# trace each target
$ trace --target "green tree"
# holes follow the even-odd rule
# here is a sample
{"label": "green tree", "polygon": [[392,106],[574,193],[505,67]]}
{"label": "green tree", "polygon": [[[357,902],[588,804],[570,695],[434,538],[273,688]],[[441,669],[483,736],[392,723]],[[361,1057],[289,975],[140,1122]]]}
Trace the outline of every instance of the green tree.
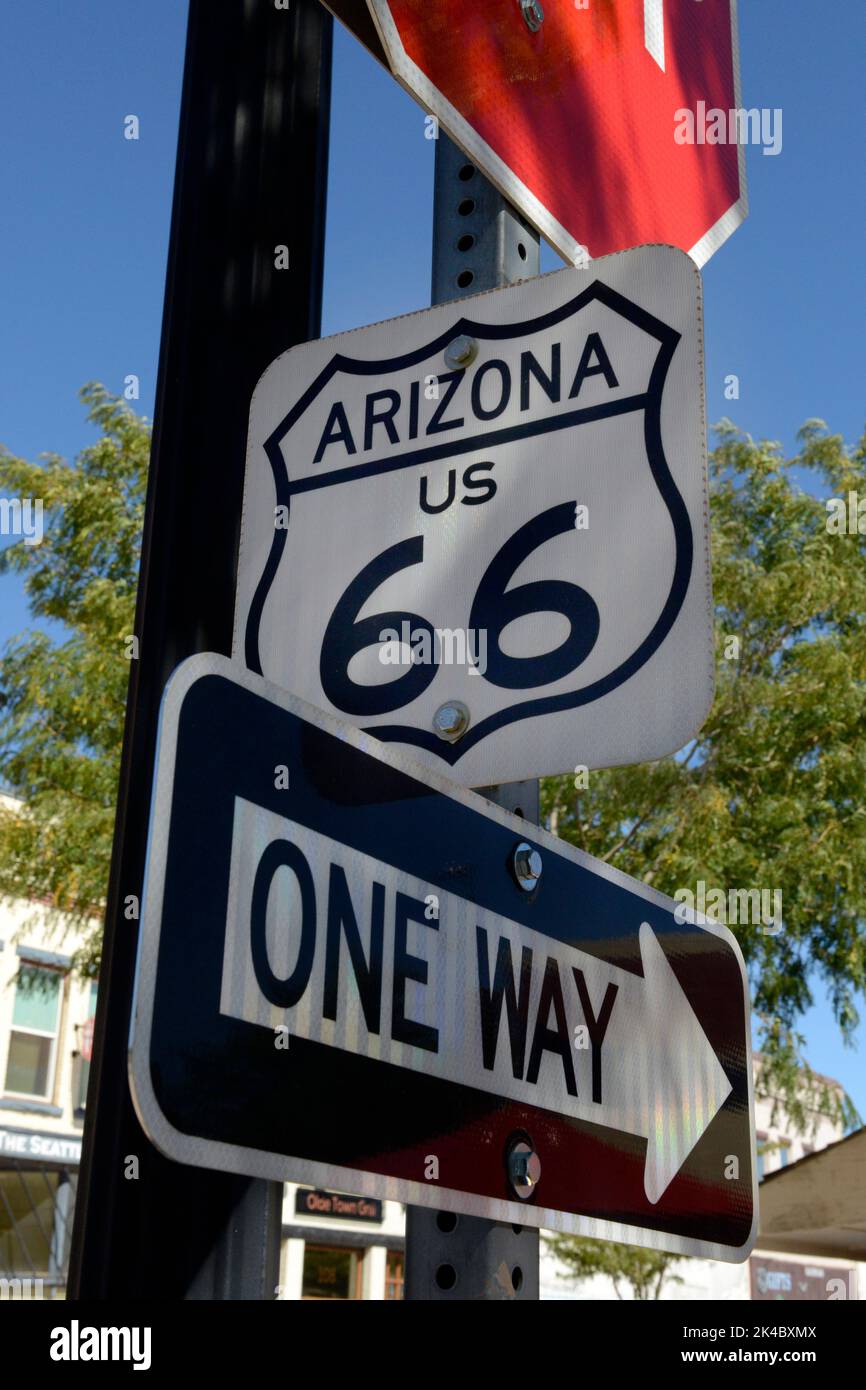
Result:
{"label": "green tree", "polygon": [[[550,778],[543,787],[543,812],[560,837],[671,895],[702,882],[725,889],[763,887],[782,891],[782,929],[732,923],[748,965],[764,1060],[759,1085],[803,1124],[814,1107],[852,1123],[856,1117],[850,1103],[818,1085],[805,1065],[797,1022],[810,1004],[815,980],[825,983],[843,1038],[850,1042],[858,1021],[857,1003],[866,983],[866,534],[836,534],[828,528],[827,498],[866,494],[866,437],[853,449],[815,420],[800,431],[800,452],[789,460],[775,443],[756,443],[725,421],[711,459],[713,585],[716,608],[716,698],[709,716],[692,743],[674,758],[589,774],[587,789],[575,787],[580,778]],[[811,480],[809,493],[797,484],[794,469]]]}
{"label": "green tree", "polygon": [[674,1265],[681,1262],[681,1258],[664,1252],[606,1241],[565,1236],[545,1237],[545,1245],[565,1268],[557,1277],[573,1282],[580,1282],[598,1275],[605,1275],[611,1279],[618,1298],[622,1299],[624,1287],[630,1288],[634,1300],[658,1300],[665,1284],[683,1284],[683,1278],[672,1269]]}
{"label": "green tree", "polygon": [[[543,787],[543,813],[563,838],[670,893],[696,885],[782,888],[784,928],[773,935],[753,926],[734,925],[747,958],[766,1060],[760,1083],[798,1118],[815,1105],[796,1028],[817,977],[827,985],[842,1035],[849,1040],[858,1022],[857,1001],[866,984],[866,632],[866,536],[829,532],[824,497],[866,496],[866,438],[853,449],[814,421],[801,432],[801,451],[790,460],[775,443],[753,442],[726,423],[711,461],[713,551],[718,657],[716,702],[702,730],[682,754],[644,765],[591,773],[588,788],[576,790],[572,777],[548,779]],[[70,465],[53,456],[31,464],[0,451],[0,489],[9,496],[43,498],[46,534],[41,546],[9,545],[0,564],[23,575],[32,614],[63,624],[60,637],[33,631],[10,641],[0,661],[0,776],[23,800],[22,810],[0,814],[0,894],[46,899],[81,923],[98,920],[105,897],[119,762],[150,435],[147,423],[97,385],[81,393],[101,437]],[[99,933],[94,929],[85,962],[91,969],[98,959]],[[838,1098],[820,1090],[821,1106],[838,1112]],[[796,468],[812,477],[810,493],[797,486]],[[731,636],[739,638],[739,656],[729,655]]]}
{"label": "green tree", "polygon": [[21,800],[21,808],[0,811],[0,894],[16,898],[46,900],[55,911],[92,930],[78,966],[91,974],[98,966],[101,918],[106,893],[130,661],[128,638],[132,635],[150,436],[148,424],[99,385],[90,384],[80,393],[89,417],[101,436],[70,465],[53,454],[34,464],[0,449],[0,491],[11,497],[42,499],[44,538],[40,545],[12,544],[0,553],[0,568],[22,574],[32,616],[62,625],[53,636],[36,629],[10,640],[0,660],[0,778]]}
{"label": "green tree", "polygon": [[[787,461],[776,444],[752,442],[726,423],[711,461],[713,580],[716,609],[717,691],[711,714],[685,753],[650,764],[591,773],[585,790],[569,778],[549,779],[543,787],[543,810],[564,839],[669,893],[703,883],[724,888],[762,886],[782,889],[782,931],[730,922],[748,962],[764,1057],[756,1085],[805,1129],[821,1111],[850,1124],[856,1117],[847,1099],[824,1087],[805,1062],[796,1022],[811,1002],[813,979],[826,983],[843,1037],[850,1039],[858,1021],[857,998],[864,990],[866,891],[866,536],[828,532],[825,497],[847,498],[850,489],[866,500],[866,440],[851,451],[815,421],[801,431],[801,452]],[[676,1257],[638,1247],[558,1236],[546,1242],[573,1280],[610,1275],[618,1295],[629,1285],[635,1298],[658,1298],[665,1281],[683,1282],[671,1269]],[[795,466],[807,470],[818,498],[801,491],[792,475]]]}

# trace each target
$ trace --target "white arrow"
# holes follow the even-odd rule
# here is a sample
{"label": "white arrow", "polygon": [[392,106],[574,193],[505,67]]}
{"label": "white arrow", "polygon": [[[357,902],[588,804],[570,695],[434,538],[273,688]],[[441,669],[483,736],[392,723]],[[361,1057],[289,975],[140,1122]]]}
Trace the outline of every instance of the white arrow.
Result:
{"label": "white arrow", "polygon": [[644,978],[645,1024],[650,1059],[645,1081],[649,1112],[644,1184],[648,1201],[658,1201],[733,1089],[711,1046],[650,925],[644,922],[640,928],[640,944]]}
{"label": "white arrow", "polygon": [[[393,867],[237,797],[236,804],[220,1011],[270,1029],[285,1023],[290,1034],[647,1139],[643,1188],[650,1203],[657,1203],[733,1089],[648,922],[639,924],[640,976],[436,888]],[[307,984],[297,1004],[285,1010],[265,998],[254,970],[250,946],[253,885],[264,847],[281,838],[293,843],[306,858],[315,886],[316,914],[314,951]],[[331,864],[342,871],[368,960],[374,883],[385,891],[379,902],[384,937],[376,1019],[371,1032],[348,951],[343,947],[340,967],[329,988],[325,927],[332,881]],[[290,874],[273,880],[269,896],[268,957],[277,979],[291,975],[297,961],[303,909]],[[423,975],[397,967],[396,926],[400,902],[437,903],[435,919],[417,912],[398,951],[424,963]],[[498,1005],[490,1005],[489,986],[495,983],[497,962],[512,977]],[[403,1018],[422,1030],[426,1043],[412,1042],[405,1024],[391,1015],[397,997]],[[522,962],[529,962],[528,984],[520,985]],[[637,894],[629,899],[636,914],[642,912]],[[514,1005],[523,990],[522,1014]],[[623,941],[632,926],[623,922]]]}

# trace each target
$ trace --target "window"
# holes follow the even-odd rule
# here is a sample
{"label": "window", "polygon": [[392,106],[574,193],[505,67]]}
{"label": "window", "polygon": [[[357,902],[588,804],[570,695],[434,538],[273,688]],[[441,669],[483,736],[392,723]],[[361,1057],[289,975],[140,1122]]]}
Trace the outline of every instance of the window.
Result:
{"label": "window", "polygon": [[403,1298],[404,1274],[404,1258],[402,1252],[388,1250],[386,1257],[385,1300],[399,1300]]}
{"label": "window", "polygon": [[780,1168],[786,1167],[790,1160],[790,1141],[782,1138],[779,1142],[779,1164]]}
{"label": "window", "polygon": [[[24,1287],[17,1296],[37,1298],[62,1296],[65,1284],[77,1181],[77,1175],[66,1170],[42,1166],[17,1165],[12,1159],[12,1167],[0,1168],[0,1270],[4,1276],[22,1280]],[[0,1306],[5,1297],[0,1283]]]}
{"label": "window", "polygon": [[5,1081],[6,1090],[11,1093],[42,1098],[50,1097],[53,1083],[62,979],[61,973],[55,970],[22,963],[18,973]]}
{"label": "window", "polygon": [[302,1289],[302,1299],[330,1300],[358,1299],[361,1295],[360,1285],[361,1263],[359,1253],[349,1249],[337,1249],[318,1247],[307,1244],[305,1248]]}
{"label": "window", "polygon": [[87,1019],[75,1028],[77,1052],[73,1086],[74,1109],[77,1117],[81,1116],[85,1109],[93,1042],[93,1028],[96,1008],[97,982],[92,982],[90,987]]}

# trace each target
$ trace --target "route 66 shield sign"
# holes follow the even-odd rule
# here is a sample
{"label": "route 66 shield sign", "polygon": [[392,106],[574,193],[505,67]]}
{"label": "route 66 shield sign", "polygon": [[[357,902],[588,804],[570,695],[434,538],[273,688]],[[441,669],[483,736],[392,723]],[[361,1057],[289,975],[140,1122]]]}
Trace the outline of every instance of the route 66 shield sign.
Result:
{"label": "route 66 shield sign", "polygon": [[652,760],[679,749],[704,721],[714,689],[699,271],[688,256],[670,247],[650,246],[288,350],[269,367],[257,385],[251,406],[233,650],[235,658],[281,687],[371,732],[466,786],[481,786],[573,770]]}

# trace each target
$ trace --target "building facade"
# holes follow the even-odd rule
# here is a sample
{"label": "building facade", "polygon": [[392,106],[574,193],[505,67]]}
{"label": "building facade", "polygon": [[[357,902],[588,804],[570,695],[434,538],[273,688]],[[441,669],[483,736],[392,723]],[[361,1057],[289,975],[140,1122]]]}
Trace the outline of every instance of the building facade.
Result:
{"label": "building facade", "polygon": [[[710,1260],[682,1259],[670,1267],[679,1282],[669,1281],[662,1286],[660,1297],[666,1300],[699,1301],[822,1300],[841,1297],[866,1299],[866,1264],[786,1251],[782,1254],[761,1249],[760,1233],[754,1250],[744,1264],[727,1264]],[[770,1099],[757,1099],[755,1108],[758,1184],[767,1176],[839,1141],[843,1135],[842,1127],[814,1111],[803,1132],[776,1107]],[[541,1297],[547,1299],[580,1299],[609,1300],[632,1297],[630,1287],[621,1283],[618,1293],[611,1279],[603,1275],[575,1283],[552,1252],[543,1246],[541,1269]],[[818,1078],[826,1085],[841,1091],[837,1083],[829,1078]],[[756,1074],[760,1070],[761,1058],[755,1057]]]}
{"label": "building facade", "polygon": [[[82,1136],[97,987],[72,972],[73,954],[83,942],[74,931],[61,932],[38,904],[0,904],[0,1297],[64,1297]],[[284,1190],[280,1273],[275,1300],[395,1300],[403,1297],[405,1245],[405,1209],[397,1203],[290,1183]],[[694,1259],[676,1261],[673,1271],[681,1282],[666,1284],[662,1298],[687,1300],[866,1298],[866,1264],[761,1249],[760,1241],[745,1265],[730,1265]],[[841,1128],[820,1115],[805,1135],[783,1117],[773,1117],[771,1101],[760,1100],[755,1108],[760,1179],[840,1140]],[[609,1279],[600,1277],[575,1283],[543,1242],[540,1295],[546,1299],[616,1299],[619,1295]]]}
{"label": "building facade", "polygon": [[64,1297],[81,1143],[96,997],[96,984],[81,980],[72,970],[72,955],[82,941],[75,933],[52,930],[45,911],[32,904],[4,904],[0,910],[0,1296],[53,1298]]}
{"label": "building facade", "polygon": [[398,1300],[403,1297],[405,1234],[405,1209],[398,1203],[348,1195],[287,1183],[284,1196],[281,1271],[281,1281],[277,1297],[283,1300],[362,1299],[374,1301]]}

